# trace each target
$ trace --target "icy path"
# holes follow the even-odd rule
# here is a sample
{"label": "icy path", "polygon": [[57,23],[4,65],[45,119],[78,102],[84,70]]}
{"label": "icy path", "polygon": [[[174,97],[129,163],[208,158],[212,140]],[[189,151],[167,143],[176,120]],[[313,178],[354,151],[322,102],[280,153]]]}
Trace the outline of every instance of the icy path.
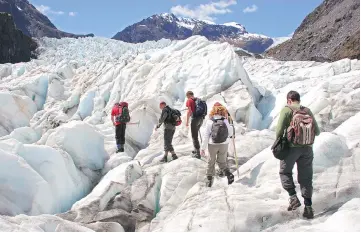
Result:
{"label": "icy path", "polygon": [[[359,163],[360,98],[359,61],[347,59],[332,63],[296,62],[279,62],[270,60],[240,59],[227,44],[212,43],[201,37],[193,37],[184,41],[172,42],[166,40],[134,45],[102,38],[64,39],[45,39],[41,41],[41,57],[28,63],[0,65],[0,178],[0,230],[59,231],[135,231],[296,231],[359,230]],[[184,109],[185,92],[190,89],[206,100],[210,107],[216,100],[226,105],[236,121],[236,144],[240,176],[232,186],[226,186],[226,178],[218,178],[211,189],[204,187],[206,161],[190,158],[192,147],[189,130],[183,126],[178,127],[174,139],[175,150],[180,158],[167,164],[159,164],[163,146],[163,131],[152,132],[160,113],[157,105],[162,99],[179,109]],[[287,193],[281,189],[278,173],[278,161],[274,159],[269,149],[274,140],[274,127],[286,94],[292,88],[301,92],[303,104],[312,108],[324,133],[316,139],[314,166],[314,206],[317,218],[311,221],[302,220],[301,210],[293,212],[284,211],[287,205]],[[141,123],[127,128],[125,153],[115,154],[114,129],[110,122],[110,110],[114,102],[121,99],[130,102],[132,121]],[[233,147],[229,147],[229,165],[237,178]]]}

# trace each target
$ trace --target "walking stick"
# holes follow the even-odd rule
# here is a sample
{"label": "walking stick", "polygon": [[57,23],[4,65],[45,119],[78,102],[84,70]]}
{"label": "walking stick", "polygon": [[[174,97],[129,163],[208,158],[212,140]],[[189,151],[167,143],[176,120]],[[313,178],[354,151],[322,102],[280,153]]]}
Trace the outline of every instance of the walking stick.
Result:
{"label": "walking stick", "polygon": [[235,142],[235,138],[233,135],[233,140],[234,152],[235,160],[237,171],[238,179],[239,177],[239,172],[238,161],[236,149]]}
{"label": "walking stick", "polygon": [[[236,149],[235,142],[235,131],[234,126],[232,123],[233,131],[234,131],[232,139],[233,139],[232,142],[233,140],[234,153],[236,166],[238,178],[239,178],[239,172],[238,161]],[[233,124],[233,120],[231,116],[229,114],[229,117]]]}
{"label": "walking stick", "polygon": [[126,123],[129,125],[138,125],[139,128],[140,121],[136,122],[132,122]]}

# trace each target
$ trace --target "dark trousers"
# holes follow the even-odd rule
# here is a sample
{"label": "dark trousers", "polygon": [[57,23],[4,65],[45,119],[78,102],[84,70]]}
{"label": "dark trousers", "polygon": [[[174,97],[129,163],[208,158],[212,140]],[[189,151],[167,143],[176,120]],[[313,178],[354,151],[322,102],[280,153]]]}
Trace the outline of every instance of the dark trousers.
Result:
{"label": "dark trousers", "polygon": [[200,127],[202,126],[203,122],[203,117],[200,117],[196,118],[192,118],[191,123],[191,132],[193,143],[194,149],[198,150],[200,149],[200,145],[198,137]]}
{"label": "dark trousers", "polygon": [[126,124],[120,124],[115,126],[115,134],[116,144],[119,145],[124,145],[125,143],[125,136]]}
{"label": "dark trousers", "polygon": [[174,152],[174,149],[172,145],[172,142],[175,131],[175,129],[164,129],[164,151],[167,152]]}
{"label": "dark trousers", "polygon": [[295,163],[297,163],[298,177],[298,182],[300,185],[302,197],[306,199],[311,199],[313,190],[312,182],[313,178],[313,151],[312,147],[290,147],[290,153],[285,160],[280,161],[280,176],[282,185],[284,189],[290,193],[295,193],[295,185],[293,180],[292,171]]}

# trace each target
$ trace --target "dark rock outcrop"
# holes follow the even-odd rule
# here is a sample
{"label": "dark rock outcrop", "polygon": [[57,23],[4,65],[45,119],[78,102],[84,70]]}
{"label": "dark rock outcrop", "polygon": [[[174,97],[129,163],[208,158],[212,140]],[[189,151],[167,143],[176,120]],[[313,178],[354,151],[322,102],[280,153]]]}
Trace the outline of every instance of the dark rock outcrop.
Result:
{"label": "dark rock outcrop", "polygon": [[69,33],[64,32],[57,29],[46,16],[41,13],[31,4],[26,0],[0,0],[0,12],[7,12],[13,16],[16,27],[23,32],[27,36],[39,38],[40,37],[49,37],[53,38],[72,37],[74,38],[90,36],[94,36],[93,34],[83,35],[76,35]]}
{"label": "dark rock outcrop", "polygon": [[156,41],[161,39],[182,40],[194,35],[201,35],[212,41],[228,42],[236,47],[239,47],[253,53],[263,53],[273,42],[272,38],[261,35],[248,33],[242,25],[235,23],[222,24],[222,25],[194,19],[184,18],[179,18],[172,14],[165,13],[158,15],[154,15],[132,25],[127,27],[122,31],[117,33],[113,38],[122,41],[132,43],[141,43],[147,41]]}
{"label": "dark rock outcrop", "polygon": [[0,13],[0,63],[12,63],[25,62],[30,60],[30,58],[35,57],[34,52],[37,46],[36,42],[29,37],[25,35],[19,30],[16,29],[13,19],[11,15],[6,13]]}
{"label": "dark rock outcrop", "polygon": [[356,59],[360,59],[360,0],[324,0],[324,2],[305,18],[302,23],[297,29],[291,39],[267,51],[265,55],[281,60],[310,60],[323,62],[326,61],[335,61],[345,58]]}

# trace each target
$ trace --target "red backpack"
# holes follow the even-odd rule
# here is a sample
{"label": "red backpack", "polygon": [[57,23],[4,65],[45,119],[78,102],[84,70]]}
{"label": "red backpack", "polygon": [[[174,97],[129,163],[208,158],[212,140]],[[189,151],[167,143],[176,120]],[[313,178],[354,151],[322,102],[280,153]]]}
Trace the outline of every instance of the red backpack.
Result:
{"label": "red backpack", "polygon": [[126,102],[119,102],[121,103],[116,103],[115,106],[116,107],[118,108],[118,113],[119,114],[115,115],[115,122],[124,123],[126,123],[130,121],[130,116],[128,107],[128,103]]}

